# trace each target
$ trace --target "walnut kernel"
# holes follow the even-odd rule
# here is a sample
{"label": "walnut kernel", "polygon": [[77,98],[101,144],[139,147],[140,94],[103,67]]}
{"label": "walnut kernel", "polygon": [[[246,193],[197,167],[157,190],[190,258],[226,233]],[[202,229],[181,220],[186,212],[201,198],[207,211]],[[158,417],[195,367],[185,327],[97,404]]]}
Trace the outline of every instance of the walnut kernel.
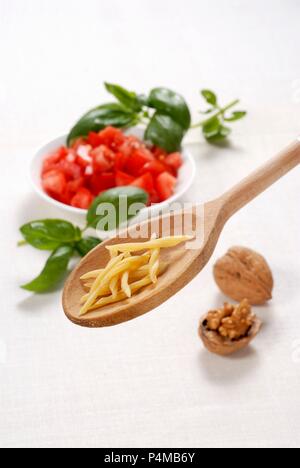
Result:
{"label": "walnut kernel", "polygon": [[235,306],[225,303],[222,309],[211,311],[205,316],[200,325],[199,334],[208,350],[216,354],[225,355],[231,354],[247,346],[250,342],[257,334],[261,327],[261,322],[251,310],[249,302],[245,298],[239,305]]}

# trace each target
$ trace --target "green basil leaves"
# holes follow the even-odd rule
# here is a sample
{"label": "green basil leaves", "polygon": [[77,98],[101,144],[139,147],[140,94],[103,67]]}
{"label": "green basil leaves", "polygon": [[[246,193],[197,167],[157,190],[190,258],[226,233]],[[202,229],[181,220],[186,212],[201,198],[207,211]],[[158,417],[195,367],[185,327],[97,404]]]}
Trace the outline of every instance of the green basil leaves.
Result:
{"label": "green basil leaves", "polygon": [[105,192],[95,199],[87,214],[87,222],[89,227],[105,231],[113,230],[126,221],[136,216],[140,210],[147,205],[149,196],[144,190],[131,186],[122,187],[114,188]]}
{"label": "green basil leaves", "polygon": [[169,116],[158,113],[156,113],[152,118],[146,130],[145,135],[145,139],[150,141],[157,146],[164,149],[169,153],[177,151],[180,147],[182,140],[184,136],[185,132],[182,126]]}
{"label": "green basil leaves", "polygon": [[[64,277],[68,269],[69,263],[74,254],[85,256],[98,245],[102,242],[99,238],[91,236],[82,237],[85,230],[82,230],[71,223],[60,219],[44,219],[30,222],[21,227],[20,231],[24,239],[19,245],[29,244],[33,247],[40,250],[50,250],[52,253],[39,276],[29,283],[21,287],[29,291],[37,293],[43,293],[54,289],[61,281]],[[121,224],[137,215],[140,210],[148,203],[148,194],[144,191],[136,187],[129,186],[127,187],[119,187],[105,192],[95,200],[87,214],[87,224],[86,228],[96,228],[104,230],[115,229]]]}
{"label": "green basil leaves", "polygon": [[39,250],[49,250],[51,251],[57,248],[63,243],[73,243],[79,241],[81,238],[81,232],[79,228],[75,227],[70,223],[66,221],[57,219],[48,219],[44,220],[39,220],[28,223],[21,227],[20,230],[27,243]]}
{"label": "green basil leaves", "polygon": [[216,93],[207,89],[201,91],[202,96],[210,107],[201,114],[209,115],[205,120],[193,126],[193,128],[201,127],[202,129],[203,135],[208,142],[214,144],[222,142],[228,138],[232,131],[226,124],[229,123],[235,122],[243,118],[248,114],[244,111],[235,111],[230,115],[228,115],[228,111],[234,107],[239,103],[239,99],[234,101],[225,106],[221,106],[219,103],[218,98]]}
{"label": "green basil leaves", "polygon": [[[185,131],[189,129],[191,122],[191,115],[188,106],[186,102],[182,96],[166,88],[156,88],[151,91],[148,99],[148,103],[149,107],[156,109],[160,115],[164,115],[168,116],[175,122],[182,127]],[[169,126],[168,131],[173,129]]]}
{"label": "green basil leaves", "polygon": [[115,97],[119,102],[125,106],[125,108],[132,110],[134,112],[139,112],[141,111],[143,106],[140,101],[136,93],[131,91],[129,91],[119,85],[107,83],[105,83],[105,87],[107,91]]}
{"label": "green basil leaves", "polygon": [[160,87],[151,90],[148,96],[144,94],[138,94],[123,87],[117,84],[105,83],[105,87],[108,92],[116,98],[117,102],[104,104],[91,110],[81,118],[71,130],[67,140],[69,146],[76,138],[88,136],[89,132],[97,132],[108,126],[113,126],[119,128],[127,128],[142,124],[146,126],[145,137],[151,144],[158,145],[163,149],[170,152],[179,150],[184,136],[191,123],[191,116],[189,108],[183,97],[179,94],[169,89]]}
{"label": "green basil leaves", "polygon": [[70,145],[76,138],[88,136],[89,132],[97,132],[108,126],[113,126],[119,128],[126,128],[134,126],[138,123],[139,119],[137,114],[120,103],[108,103],[92,109],[81,118],[72,129],[68,135],[67,144]]}
{"label": "green basil leaves", "polygon": [[76,250],[79,254],[82,258],[83,257],[96,247],[102,242],[99,238],[88,236],[79,241],[76,245]]}
{"label": "green basil leaves", "polygon": [[32,292],[43,293],[52,289],[63,279],[67,271],[68,266],[69,262],[72,257],[74,250],[72,246],[68,245],[64,245],[57,248],[52,254],[46,263],[44,268],[39,276],[31,282],[21,287]]}

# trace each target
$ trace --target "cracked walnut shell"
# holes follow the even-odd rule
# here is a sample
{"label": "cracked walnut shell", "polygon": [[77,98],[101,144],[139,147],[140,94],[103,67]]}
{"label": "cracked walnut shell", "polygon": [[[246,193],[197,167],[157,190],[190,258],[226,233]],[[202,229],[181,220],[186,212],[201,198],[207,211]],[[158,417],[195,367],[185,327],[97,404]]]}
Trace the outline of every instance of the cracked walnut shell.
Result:
{"label": "cracked walnut shell", "polygon": [[233,247],[214,265],[214,275],[216,283],[225,295],[238,302],[242,301],[245,297],[253,305],[260,305],[265,303],[272,298],[272,294],[274,283],[272,273],[269,266],[264,258],[256,252],[250,249],[242,247]]}
{"label": "cracked walnut shell", "polygon": [[246,347],[253,340],[260,330],[262,323],[251,310],[251,306],[247,300],[243,300],[237,307],[226,303],[222,309],[211,311],[202,319],[199,329],[199,335],[207,349],[212,353],[224,356],[232,354]]}

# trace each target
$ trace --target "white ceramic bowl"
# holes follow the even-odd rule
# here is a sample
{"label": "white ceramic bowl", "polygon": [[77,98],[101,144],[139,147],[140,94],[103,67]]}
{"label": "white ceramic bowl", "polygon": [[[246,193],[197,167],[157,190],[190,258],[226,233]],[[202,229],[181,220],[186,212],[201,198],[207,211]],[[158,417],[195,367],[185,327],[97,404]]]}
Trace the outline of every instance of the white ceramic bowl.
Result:
{"label": "white ceramic bowl", "polygon": [[[30,178],[36,193],[43,199],[51,205],[61,209],[63,211],[79,215],[86,216],[86,210],[81,209],[69,206],[53,199],[43,190],[41,182],[41,172],[44,159],[52,152],[60,146],[66,145],[67,136],[62,136],[51,141],[39,149],[32,160],[30,168]],[[174,195],[166,201],[146,208],[140,212],[135,221],[149,215],[149,211],[150,209],[153,215],[160,210],[167,208],[170,204],[178,201],[190,188],[194,180],[196,172],[195,162],[190,152],[185,147],[182,150],[183,159],[184,163],[180,170],[178,181]],[[142,138],[143,130],[137,127],[126,132],[132,134]]]}

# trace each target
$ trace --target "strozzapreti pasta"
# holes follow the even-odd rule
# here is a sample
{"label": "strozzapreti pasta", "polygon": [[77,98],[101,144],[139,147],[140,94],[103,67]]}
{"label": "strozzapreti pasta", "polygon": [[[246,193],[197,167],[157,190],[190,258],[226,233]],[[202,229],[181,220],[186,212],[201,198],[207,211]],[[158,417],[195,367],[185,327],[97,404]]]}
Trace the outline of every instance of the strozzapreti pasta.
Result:
{"label": "strozzapreti pasta", "polygon": [[82,284],[87,293],[82,297],[81,302],[82,306],[80,312],[80,316],[86,315],[90,312],[110,304],[116,303],[130,298],[144,287],[157,283],[159,276],[165,272],[168,266],[165,262],[160,262],[160,254],[162,249],[174,247],[184,242],[191,240],[192,236],[177,236],[158,238],[154,234],[150,241],[138,243],[128,243],[115,245],[106,247],[110,253],[111,258],[107,265],[104,269],[95,270],[87,273],[81,277]]}

